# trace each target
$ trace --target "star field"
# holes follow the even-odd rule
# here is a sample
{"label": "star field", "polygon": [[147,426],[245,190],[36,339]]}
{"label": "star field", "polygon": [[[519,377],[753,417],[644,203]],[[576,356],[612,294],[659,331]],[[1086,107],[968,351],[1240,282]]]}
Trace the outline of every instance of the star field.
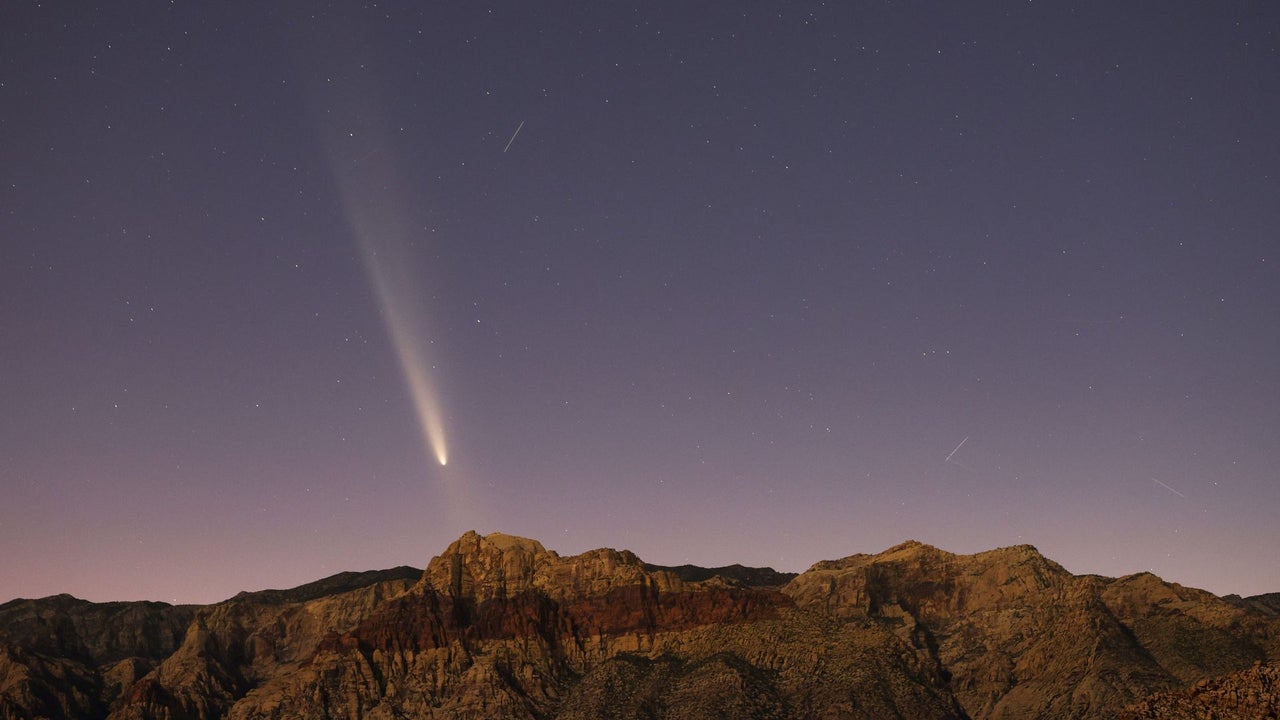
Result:
{"label": "star field", "polygon": [[242,590],[300,584],[333,572],[424,563],[466,529],[526,534],[563,553],[625,546],[650,562],[767,565],[786,570],[915,538],[958,553],[1028,542],[1072,571],[1120,575],[1142,571],[1219,593],[1279,592],[1280,277],[1277,271],[1280,169],[1280,12],[1267,2],[737,4],[328,3],[161,3],[79,8],[23,1],[0,8],[0,543],[0,600],[67,592],[90,599],[219,600]]}

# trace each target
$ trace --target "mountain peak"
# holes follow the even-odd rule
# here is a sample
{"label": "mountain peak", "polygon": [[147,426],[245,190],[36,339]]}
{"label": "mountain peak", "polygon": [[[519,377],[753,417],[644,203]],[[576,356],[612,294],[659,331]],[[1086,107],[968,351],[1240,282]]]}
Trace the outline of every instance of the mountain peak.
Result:
{"label": "mountain peak", "polygon": [[910,557],[929,555],[953,555],[929,544],[913,539],[909,539],[874,556],[880,560],[904,559]]}
{"label": "mountain peak", "polygon": [[457,598],[469,598],[480,601],[496,597],[508,597],[533,587],[533,577],[538,567],[554,556],[535,540],[496,532],[484,536],[470,529],[450,545],[444,552],[430,561],[421,582],[442,594]]}
{"label": "mountain peak", "polygon": [[505,550],[517,550],[534,553],[546,552],[544,546],[537,540],[498,532],[494,532],[481,538],[490,544]]}
{"label": "mountain peak", "polygon": [[556,597],[569,597],[600,592],[609,587],[625,585],[651,584],[664,589],[681,585],[682,581],[676,574],[663,570],[651,571],[631,552],[603,548],[568,557],[549,551],[539,541],[498,532],[482,535],[469,530],[429,563],[421,582],[444,595],[480,602],[496,598],[509,598],[523,592],[537,589]]}
{"label": "mountain peak", "polygon": [[444,554],[448,556],[460,554],[466,556],[481,552],[488,552],[515,553],[533,555],[547,552],[545,548],[539,541],[529,538],[498,532],[492,532],[486,535],[482,535],[473,530],[469,530],[448,546]]}

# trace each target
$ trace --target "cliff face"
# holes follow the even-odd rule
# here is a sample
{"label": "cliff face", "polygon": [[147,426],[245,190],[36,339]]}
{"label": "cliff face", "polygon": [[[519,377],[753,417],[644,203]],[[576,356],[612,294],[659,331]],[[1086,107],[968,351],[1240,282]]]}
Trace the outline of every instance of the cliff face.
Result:
{"label": "cliff face", "polygon": [[104,712],[106,705],[103,696],[102,682],[85,666],[70,660],[49,658],[10,644],[0,644],[0,719],[17,718],[57,718],[98,717]]}
{"label": "cliff face", "polygon": [[[5,633],[0,652],[0,719],[38,717],[145,719],[282,718],[936,718],[1109,718],[1168,705],[1178,690],[1233,672],[1267,673],[1277,657],[1277,618],[1243,601],[1231,602],[1143,574],[1117,579],[1072,575],[1027,545],[962,556],[910,541],[881,553],[819,563],[798,576],[736,566],[714,570],[647,565],[630,552],[602,549],[564,558],[531,539],[466,533],[419,572],[410,569],[339,576],[288,591],[245,594],[216,605],[188,610],[186,631],[165,656],[119,657],[103,650],[85,655],[75,642],[38,643],[38,633]],[[1261,689],[1240,702],[1255,702]]]}
{"label": "cliff face", "polygon": [[324,581],[290,591],[246,592],[228,601],[201,609],[194,617],[180,646],[151,672],[135,682],[113,707],[110,717],[124,719],[220,718],[250,690],[306,661],[327,633],[349,629],[385,602],[409,589],[418,573],[408,567],[387,571],[337,576]]}
{"label": "cliff face", "polygon": [[[743,586],[719,576],[688,583],[666,569],[650,570],[631,553],[603,549],[564,559],[535,542],[501,535],[482,537],[469,532],[428,565],[422,582],[411,592],[393,600],[350,633],[329,635],[309,664],[246,697],[231,713],[234,718],[345,717],[428,717],[481,718],[691,716],[717,708],[738,708],[744,717],[791,717],[803,707],[821,710],[847,705],[851,716],[961,717],[939,680],[901,649],[892,635],[871,623],[844,625],[795,610],[789,598],[776,589]],[[841,673],[856,660],[869,664],[866,673]],[[864,696],[856,712],[850,697]]]}

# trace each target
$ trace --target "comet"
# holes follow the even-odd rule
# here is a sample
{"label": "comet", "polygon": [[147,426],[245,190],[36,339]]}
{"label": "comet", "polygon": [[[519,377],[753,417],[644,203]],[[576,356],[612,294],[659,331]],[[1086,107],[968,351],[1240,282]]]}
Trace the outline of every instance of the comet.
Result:
{"label": "comet", "polygon": [[389,287],[388,274],[381,265],[376,254],[368,252],[366,247],[366,265],[377,292],[389,334],[394,345],[401,370],[408,386],[424,443],[440,466],[448,466],[448,453],[440,402],[429,372],[434,366],[425,355],[425,347],[428,343],[424,342],[418,330],[419,325],[411,320],[396,293]]}
{"label": "comet", "polygon": [[[434,200],[401,168],[404,159],[394,139],[400,135],[387,120],[384,109],[390,105],[378,94],[374,65],[366,56],[367,47],[342,40],[333,45],[311,48],[306,61],[320,65],[333,64],[334,72],[316,72],[327,81],[310,86],[316,109],[313,118],[318,141],[326,156],[348,230],[384,326],[389,348],[394,353],[412,415],[409,421],[420,444],[423,467],[450,470],[433,474],[443,494],[442,511],[447,518],[473,515],[471,501],[447,440],[448,400],[441,353],[447,339],[433,323],[438,306],[436,278],[445,270],[434,262],[423,231]],[[362,73],[337,72],[338,67],[362,69]],[[329,82],[329,76],[340,77],[341,82]]]}
{"label": "comet", "polygon": [[[372,287],[412,403],[424,446],[431,458],[440,466],[447,466],[449,458],[442,404],[433,376],[437,371],[431,352],[436,344],[430,330],[428,282],[425,276],[431,269],[414,245],[413,205],[403,194],[404,181],[395,164],[395,153],[384,150],[384,141],[359,155],[356,163],[331,162],[334,168],[347,167],[347,171],[335,174],[348,224],[358,244],[366,275]],[[339,155],[338,149],[331,149],[332,154]]]}

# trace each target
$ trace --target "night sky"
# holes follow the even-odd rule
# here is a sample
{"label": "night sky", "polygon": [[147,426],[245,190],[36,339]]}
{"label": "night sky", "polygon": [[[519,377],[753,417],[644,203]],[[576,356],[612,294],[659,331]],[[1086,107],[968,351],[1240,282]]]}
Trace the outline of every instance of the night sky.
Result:
{"label": "night sky", "polygon": [[241,590],[292,586],[340,571],[424,564],[466,529],[527,535],[566,555],[601,546],[631,549],[650,562],[767,565],[786,571],[915,538],[959,553],[1029,542],[1076,574],[1145,572],[1219,593],[1280,592],[1280,5],[1261,2],[435,3],[41,3],[13,0],[0,10],[0,601],[65,592],[94,600],[218,601]]}

